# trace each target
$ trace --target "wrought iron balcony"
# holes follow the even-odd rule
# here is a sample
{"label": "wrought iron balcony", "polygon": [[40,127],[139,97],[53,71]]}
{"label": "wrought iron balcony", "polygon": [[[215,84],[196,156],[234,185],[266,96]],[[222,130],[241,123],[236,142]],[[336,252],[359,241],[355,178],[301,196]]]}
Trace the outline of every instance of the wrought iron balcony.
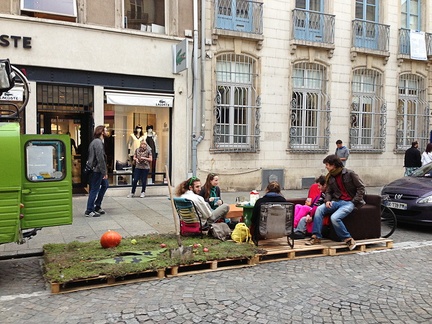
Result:
{"label": "wrought iron balcony", "polygon": [[[411,50],[410,39],[410,29],[401,28],[399,31],[399,54],[402,55],[410,55]],[[432,34],[430,33],[425,33],[425,37],[427,56],[432,56]]]}
{"label": "wrought iron balcony", "polygon": [[311,11],[299,9],[293,9],[293,18],[292,39],[309,42],[329,44],[334,44],[335,16],[327,14]]}
{"label": "wrought iron balcony", "polygon": [[263,31],[263,3],[261,2],[242,0],[215,0],[215,28],[232,31],[262,35]]}
{"label": "wrought iron balcony", "polygon": [[389,44],[390,26],[368,21],[356,19],[352,21],[352,44],[354,48],[359,49],[363,49],[372,51],[388,53],[389,51]]}

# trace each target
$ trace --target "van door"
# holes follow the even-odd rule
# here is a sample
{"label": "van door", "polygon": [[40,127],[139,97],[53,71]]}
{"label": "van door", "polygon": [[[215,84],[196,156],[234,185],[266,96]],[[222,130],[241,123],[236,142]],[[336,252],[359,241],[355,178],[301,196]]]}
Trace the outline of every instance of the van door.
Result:
{"label": "van door", "polygon": [[22,210],[21,229],[27,229],[72,224],[72,171],[70,139],[68,135],[28,135],[21,135],[22,159],[22,199],[24,206]]}

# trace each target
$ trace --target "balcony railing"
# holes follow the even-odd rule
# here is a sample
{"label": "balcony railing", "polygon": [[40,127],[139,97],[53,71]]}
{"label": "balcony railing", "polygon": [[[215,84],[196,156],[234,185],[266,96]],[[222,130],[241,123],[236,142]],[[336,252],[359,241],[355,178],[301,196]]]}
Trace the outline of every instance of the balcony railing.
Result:
{"label": "balcony railing", "polygon": [[[401,28],[399,31],[399,54],[406,55],[410,55],[411,50],[410,43],[410,29]],[[432,56],[432,34],[430,33],[425,33],[425,37],[427,56]]]}
{"label": "balcony railing", "polygon": [[259,2],[242,0],[215,0],[215,28],[234,31],[257,34],[263,34],[263,3]]}
{"label": "balcony railing", "polygon": [[330,44],[334,44],[334,36],[335,20],[335,16],[327,14],[316,12],[298,9],[293,9],[293,19],[292,38],[296,40],[300,40],[307,41]]}
{"label": "balcony railing", "polygon": [[353,47],[366,49],[375,51],[388,52],[389,50],[389,44],[390,26],[368,21],[360,20],[357,19],[352,21],[352,41]]}

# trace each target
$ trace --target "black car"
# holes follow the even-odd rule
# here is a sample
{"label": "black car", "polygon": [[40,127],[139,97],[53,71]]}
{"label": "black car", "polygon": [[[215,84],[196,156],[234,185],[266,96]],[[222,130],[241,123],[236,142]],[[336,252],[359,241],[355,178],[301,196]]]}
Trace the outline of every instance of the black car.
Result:
{"label": "black car", "polygon": [[411,176],[401,178],[390,183],[382,188],[381,193],[383,200],[383,204],[392,209],[396,216],[398,222],[428,225],[432,225],[432,162],[416,170]]}

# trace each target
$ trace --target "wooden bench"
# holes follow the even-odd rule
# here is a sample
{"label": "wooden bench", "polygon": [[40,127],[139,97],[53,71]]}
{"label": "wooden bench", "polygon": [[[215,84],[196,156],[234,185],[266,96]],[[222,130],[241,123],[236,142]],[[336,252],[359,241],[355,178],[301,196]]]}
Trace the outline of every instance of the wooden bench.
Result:
{"label": "wooden bench", "polygon": [[[381,238],[381,196],[377,195],[365,195],[364,198],[366,205],[358,209],[356,208],[353,212],[343,219],[343,221],[348,231],[355,240]],[[324,236],[334,241],[340,241],[339,237],[337,236],[332,224],[330,224],[330,231]],[[296,199],[287,199],[287,201],[296,204],[300,204],[304,205],[306,198],[298,198]]]}

